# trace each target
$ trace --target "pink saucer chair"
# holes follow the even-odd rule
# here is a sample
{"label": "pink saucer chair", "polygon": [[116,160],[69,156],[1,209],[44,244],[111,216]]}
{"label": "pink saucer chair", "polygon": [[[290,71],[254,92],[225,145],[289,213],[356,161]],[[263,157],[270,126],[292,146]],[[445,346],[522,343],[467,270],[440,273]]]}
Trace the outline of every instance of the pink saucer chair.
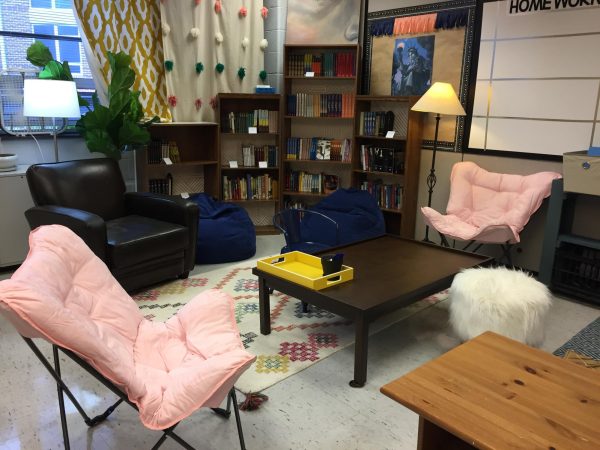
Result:
{"label": "pink saucer chair", "polygon": [[426,224],[439,232],[442,240],[442,245],[449,246],[447,238],[469,241],[463,250],[467,250],[471,245],[477,244],[473,251],[477,251],[483,244],[490,243],[499,244],[503,250],[503,255],[512,267],[512,261],[510,253],[512,244],[520,242],[519,234],[528,222],[531,216],[540,206],[544,198],[550,196],[552,180],[562,177],[558,172],[541,172],[525,176],[490,172],[469,161],[456,163],[453,167],[450,179],[450,195],[445,214],[440,213],[429,207],[421,207]]}
{"label": "pink saucer chair", "polygon": [[[244,350],[234,316],[233,299],[222,291],[210,290],[201,293],[189,302],[175,315],[163,323],[146,320],[135,303],[113,277],[106,266],[75,233],[60,224],[38,227],[29,235],[30,250],[27,258],[11,278],[0,282],[0,310],[15,327],[57,383],[60,415],[65,448],[70,449],[63,393],[68,397],[90,427],[106,419],[123,400],[139,411],[140,420],[148,429],[164,431],[154,448],[158,448],[168,436],[186,448],[193,448],[173,431],[177,424],[202,406],[210,407],[218,414],[229,418],[232,401],[241,446],[245,446],[233,384],[256,358]],[[58,354],[59,350],[71,358],[120,398],[102,414],[90,419],[62,378]],[[53,366],[35,344],[32,338],[41,338],[53,344]],[[227,397],[226,409],[218,408]]]}

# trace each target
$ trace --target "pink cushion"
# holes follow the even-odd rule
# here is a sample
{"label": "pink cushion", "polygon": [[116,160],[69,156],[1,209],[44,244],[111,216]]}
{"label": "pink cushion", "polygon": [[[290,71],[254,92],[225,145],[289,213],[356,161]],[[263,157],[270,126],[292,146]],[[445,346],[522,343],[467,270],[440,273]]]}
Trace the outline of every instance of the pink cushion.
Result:
{"label": "pink cushion", "polygon": [[540,206],[544,198],[550,195],[552,180],[562,177],[557,172],[541,172],[526,176],[488,172],[471,161],[456,163],[452,170],[450,195],[445,216],[428,207],[421,208],[426,223],[444,235],[463,240],[474,240],[491,243],[509,242],[515,243],[520,241],[519,234],[527,223],[530,217]]}
{"label": "pink cushion", "polygon": [[30,251],[26,260],[9,280],[0,281],[0,311],[8,309],[13,313],[7,316],[17,327],[30,335],[34,332],[53,343],[74,351],[125,392],[130,400],[138,406],[142,424],[151,429],[165,429],[180,421],[201,406],[216,407],[221,403],[241,373],[251,364],[255,357],[244,350],[234,316],[232,298],[223,292],[211,290],[199,294],[165,323],[151,322],[144,318],[135,303],[111,275],[104,263],[93,254],[80,238],[67,228],[59,225],[39,227],[30,234]]}

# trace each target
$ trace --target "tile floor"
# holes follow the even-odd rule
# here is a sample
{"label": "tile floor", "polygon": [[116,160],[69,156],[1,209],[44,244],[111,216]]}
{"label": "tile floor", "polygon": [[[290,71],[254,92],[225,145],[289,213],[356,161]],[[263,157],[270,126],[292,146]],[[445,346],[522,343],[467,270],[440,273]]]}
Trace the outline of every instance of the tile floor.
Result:
{"label": "tile floor", "polygon": [[[458,343],[447,325],[448,314],[446,304],[440,304],[415,315],[373,336],[370,341],[368,382],[362,390],[348,387],[353,365],[353,347],[349,347],[264,391],[270,398],[258,411],[241,412],[247,448],[264,450],[303,449],[395,449],[416,449],[418,418],[415,414],[379,393],[380,386],[450,349]],[[0,449],[50,450],[63,448],[56,398],[56,389],[49,376],[10,324],[0,317]],[[67,403],[69,430],[73,449],[149,449],[161,434],[141,427],[135,411],[126,405],[119,407],[107,421],[93,429],[87,428],[74,408]],[[234,418],[228,421],[216,416],[209,410],[200,410],[178,427],[178,433],[199,449],[239,449]],[[551,352],[600,314],[600,309],[557,298],[547,320],[547,336],[542,349]],[[103,410],[113,399],[112,395],[70,361],[62,363],[63,375],[89,412]],[[278,253],[281,246],[281,236],[258,236],[256,258]],[[224,265],[198,266],[194,274],[207,272]],[[180,449],[174,441],[167,440],[163,449]],[[43,345],[45,352],[49,355],[49,345]],[[0,273],[0,279],[11,275]]]}

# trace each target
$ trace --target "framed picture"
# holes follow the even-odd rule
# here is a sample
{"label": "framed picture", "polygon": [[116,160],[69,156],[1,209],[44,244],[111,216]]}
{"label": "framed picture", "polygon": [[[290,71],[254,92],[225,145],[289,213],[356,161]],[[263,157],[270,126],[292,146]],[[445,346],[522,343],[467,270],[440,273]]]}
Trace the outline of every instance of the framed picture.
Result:
{"label": "framed picture", "polygon": [[435,36],[430,35],[412,38],[403,38],[395,39],[394,45],[392,71],[391,88],[391,95],[396,96],[423,95],[431,85],[431,81],[433,60]]}
{"label": "framed picture", "polygon": [[[368,13],[364,40],[363,53],[362,93],[370,95],[395,96],[422,95],[436,80],[451,83],[466,110],[471,80],[471,67],[475,17],[475,0],[454,0],[445,2]],[[437,150],[462,150],[465,143],[465,117],[441,116]],[[435,118],[429,113],[424,121],[423,147],[432,147],[435,128]]]}

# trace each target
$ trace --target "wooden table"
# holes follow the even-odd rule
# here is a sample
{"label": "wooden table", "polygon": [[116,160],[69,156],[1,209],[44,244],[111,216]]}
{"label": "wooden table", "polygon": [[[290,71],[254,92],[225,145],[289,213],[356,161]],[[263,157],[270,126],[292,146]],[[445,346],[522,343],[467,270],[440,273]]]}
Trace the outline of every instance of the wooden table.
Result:
{"label": "wooden table", "polygon": [[382,392],[420,415],[418,449],[460,449],[464,448],[497,449],[550,450],[600,449],[600,376],[597,371],[585,368],[491,332],[487,332],[380,388]]}
{"label": "wooden table", "polygon": [[269,287],[331,312],[353,320],[355,325],[355,349],[354,378],[349,384],[354,387],[361,387],[366,383],[367,366],[368,332],[370,322],[391,312],[449,287],[455,274],[462,269],[490,263],[494,258],[387,235],[334,249],[344,254],[344,264],[354,268],[354,279],[319,291],[307,288],[254,267],[253,272],[259,279],[260,330],[263,335],[271,333]]}

